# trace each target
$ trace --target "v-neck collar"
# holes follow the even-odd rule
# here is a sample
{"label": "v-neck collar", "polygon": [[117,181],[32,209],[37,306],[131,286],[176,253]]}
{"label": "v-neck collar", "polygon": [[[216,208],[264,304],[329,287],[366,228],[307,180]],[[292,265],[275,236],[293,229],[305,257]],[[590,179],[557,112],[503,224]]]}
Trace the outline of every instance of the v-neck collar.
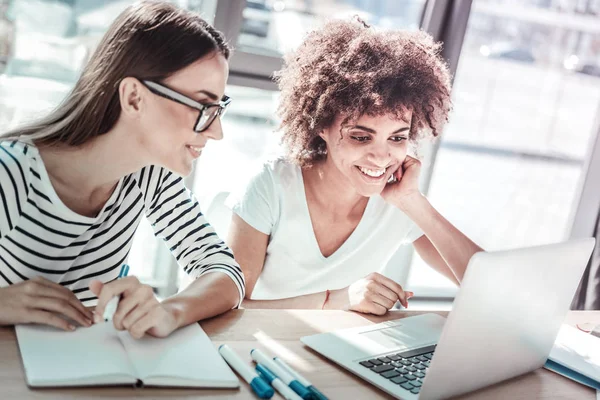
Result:
{"label": "v-neck collar", "polygon": [[314,230],[307,199],[303,172],[301,167],[297,166],[299,171],[298,178],[298,185],[300,189],[296,192],[299,197],[299,202],[302,206],[302,212],[305,218],[308,222],[308,235],[312,246],[318,258],[323,261],[331,261],[340,257],[339,254],[343,254],[345,250],[353,245],[356,241],[360,231],[368,216],[373,202],[373,198],[369,198],[362,216],[359,222],[348,238],[330,255],[326,257],[323,254],[319,246]]}

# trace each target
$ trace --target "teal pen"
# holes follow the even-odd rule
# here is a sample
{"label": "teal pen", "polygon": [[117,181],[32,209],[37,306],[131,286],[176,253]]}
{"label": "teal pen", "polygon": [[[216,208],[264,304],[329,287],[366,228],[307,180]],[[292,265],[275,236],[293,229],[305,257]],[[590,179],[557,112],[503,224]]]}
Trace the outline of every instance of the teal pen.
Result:
{"label": "teal pen", "polygon": [[275,375],[266,367],[260,364],[256,364],[256,370],[260,377],[273,386],[281,395],[284,399],[289,400],[304,400],[298,395],[288,386]]}
{"label": "teal pen", "polygon": [[251,358],[258,364],[261,364],[266,367],[285,384],[287,385],[303,399],[306,400],[312,400],[313,398],[312,393],[289,373],[288,373],[270,358],[258,349],[251,349]]}
{"label": "teal pen", "polygon": [[328,398],[317,389],[314,385],[301,375],[293,369],[283,360],[278,357],[274,357],[273,360],[283,369],[291,375],[304,386],[308,388],[312,395],[315,400],[328,400]]}
{"label": "teal pen", "polygon": [[228,364],[246,381],[257,396],[262,399],[270,399],[274,394],[273,388],[248,365],[238,356],[236,352],[227,345],[223,344],[218,349],[219,352]]}
{"label": "teal pen", "polygon": [[[120,296],[115,296],[109,300],[105,307],[103,315],[103,319],[106,321],[112,321],[114,314],[118,308],[118,304]],[[127,276],[129,271],[129,264],[123,264],[117,279],[122,278]]]}

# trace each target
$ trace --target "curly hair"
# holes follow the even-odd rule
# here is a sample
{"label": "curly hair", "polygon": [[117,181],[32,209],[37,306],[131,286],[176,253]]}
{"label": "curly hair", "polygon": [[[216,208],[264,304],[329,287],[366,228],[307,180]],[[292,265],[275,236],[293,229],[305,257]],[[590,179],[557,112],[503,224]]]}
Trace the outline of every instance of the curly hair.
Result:
{"label": "curly hair", "polygon": [[[389,114],[412,124],[408,137],[412,140],[423,137],[437,137],[448,119],[448,115],[452,107],[450,95],[450,77],[447,66],[440,55],[441,43],[435,43],[430,34],[420,31],[378,31],[357,18],[351,21],[333,21],[310,33],[298,49],[285,55],[283,68],[274,75],[281,91],[278,113],[281,119],[282,141],[289,159],[301,166],[307,166],[326,157],[326,144],[319,134],[322,130],[331,126],[336,116],[343,115],[343,125],[365,114],[374,116]],[[406,121],[407,111],[412,111],[412,121]]]}

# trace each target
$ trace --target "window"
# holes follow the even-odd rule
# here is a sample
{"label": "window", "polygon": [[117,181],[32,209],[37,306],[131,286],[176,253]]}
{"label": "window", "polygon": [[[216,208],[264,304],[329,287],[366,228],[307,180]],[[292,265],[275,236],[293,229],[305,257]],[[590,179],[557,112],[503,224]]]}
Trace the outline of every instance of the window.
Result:
{"label": "window", "polygon": [[[223,121],[225,139],[210,143],[187,181],[221,236],[225,238],[230,216],[220,207],[226,193],[234,190],[267,155],[278,152],[276,126],[277,89],[270,76],[282,66],[282,54],[300,43],[304,34],[330,18],[346,18],[357,14],[367,22],[384,28],[425,29],[444,42],[444,54],[452,69],[461,54],[454,84],[454,112],[441,140],[425,161],[425,188],[432,202],[448,219],[485,248],[491,250],[556,241],[568,237],[579,196],[578,182],[584,171],[594,131],[593,123],[600,107],[600,4],[597,0],[579,1],[539,0],[474,0],[469,12],[470,1],[414,0],[171,0],[178,5],[199,12],[234,44],[227,92],[234,99]],[[132,1],[50,0],[0,0],[0,132],[48,112],[64,98],[110,23]],[[163,243],[158,244],[147,221],[143,218],[130,255],[131,271],[168,295],[177,291],[179,273]],[[413,257],[408,286],[420,296],[454,296],[455,287],[423,264],[419,257]],[[406,262],[405,253],[396,260]]]}
{"label": "window", "polygon": [[298,46],[301,42],[305,33],[323,23],[325,19],[336,18],[347,18],[357,15],[369,23],[385,28],[393,28],[418,29],[421,19],[425,0],[381,0],[371,1],[349,0],[302,1],[298,0],[271,1],[265,0],[248,0],[244,9],[241,28],[237,43],[241,51],[269,55],[279,57],[285,52]]}
{"label": "window", "polygon": [[[203,17],[225,33],[236,48],[231,63],[230,85],[227,90],[234,100],[223,122],[225,135],[224,141],[210,143],[197,165],[195,174],[186,181],[192,187],[205,212],[211,213],[223,195],[238,186],[252,170],[253,165],[258,166],[267,154],[278,151],[279,135],[274,132],[277,125],[275,118],[277,91],[269,76],[281,66],[282,53],[297,45],[307,31],[314,28],[330,17],[341,18],[358,15],[369,23],[383,27],[415,29],[419,27],[428,3],[424,0],[378,1],[344,0],[308,1],[173,0],[178,5],[201,13]],[[4,131],[44,114],[59,104],[75,83],[80,72],[108,27],[119,13],[133,1],[119,0],[99,2],[84,0],[0,0],[0,131]],[[157,288],[163,296],[177,291],[177,270],[165,246],[154,238],[152,229],[146,220],[142,218],[130,255],[131,272]],[[226,219],[214,220],[217,230],[224,238],[229,221],[228,213]]]}
{"label": "window", "polygon": [[[474,0],[453,89],[454,112],[443,135],[435,161],[428,198],[439,211],[486,250],[496,250],[555,242],[568,238],[579,197],[579,183],[591,141],[596,133],[593,125],[600,106],[600,12],[597,2],[568,2],[534,1],[519,2]],[[414,257],[409,284],[419,295],[453,295],[456,290],[450,282],[424,266],[419,257]]]}
{"label": "window", "polygon": [[[280,154],[279,142],[280,138],[277,130],[276,110],[279,93],[273,91],[229,85],[225,92],[232,97],[232,102],[222,121],[224,137],[221,141],[209,141],[203,154],[196,163],[193,181],[189,183],[194,189],[194,193],[202,207],[203,212],[220,237],[225,241],[231,218],[231,212],[224,204],[227,195],[241,187],[255,170],[260,167],[265,159]],[[179,270],[179,287],[183,287],[189,281],[183,271]]]}
{"label": "window", "polygon": [[[81,70],[106,30],[120,12],[134,1],[117,0],[100,2],[84,0],[56,1],[47,0],[0,0],[0,133],[47,113],[59,104],[75,84]],[[135,237],[129,260],[131,267],[130,273],[159,288],[171,288],[169,264],[170,260],[164,253],[164,245],[155,239],[149,223],[143,218]],[[207,21],[212,22],[216,7],[216,0],[178,0],[173,2],[180,6],[200,13]]]}

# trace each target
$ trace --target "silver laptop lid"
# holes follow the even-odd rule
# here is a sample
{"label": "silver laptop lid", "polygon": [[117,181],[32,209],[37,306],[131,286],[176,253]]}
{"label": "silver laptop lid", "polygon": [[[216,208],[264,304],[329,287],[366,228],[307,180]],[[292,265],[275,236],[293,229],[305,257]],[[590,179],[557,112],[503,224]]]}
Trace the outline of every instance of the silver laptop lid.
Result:
{"label": "silver laptop lid", "polygon": [[477,253],[471,260],[437,346],[436,351],[425,379],[419,399],[446,398],[478,389],[533,370],[542,366],[547,358],[570,305],[574,294],[591,255],[595,242],[592,237],[556,244],[498,252]]}

